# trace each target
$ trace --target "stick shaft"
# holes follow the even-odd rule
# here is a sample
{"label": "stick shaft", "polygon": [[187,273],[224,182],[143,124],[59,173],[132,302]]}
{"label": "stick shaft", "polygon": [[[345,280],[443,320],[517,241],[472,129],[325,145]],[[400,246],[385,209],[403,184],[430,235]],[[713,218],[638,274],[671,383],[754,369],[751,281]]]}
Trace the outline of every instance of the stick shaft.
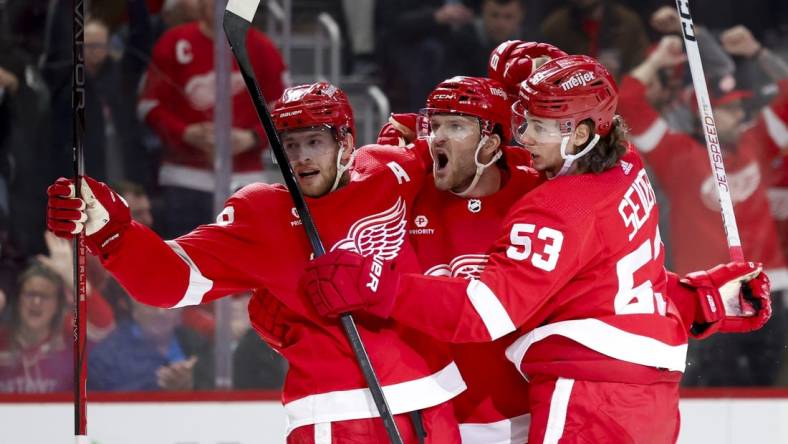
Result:
{"label": "stick shaft", "polygon": [[[87,428],[86,409],[87,405],[86,382],[87,377],[86,348],[86,311],[87,305],[86,250],[83,230],[75,239],[74,252],[74,329],[73,333],[74,345],[74,428],[77,443],[86,442]],[[73,164],[76,196],[80,198],[81,180],[84,175],[85,93],[84,31],[84,0],[72,0],[73,8],[73,62],[72,97],[73,125],[72,129],[73,145]]]}
{"label": "stick shaft", "polygon": [[716,125],[714,119],[697,41],[695,37],[694,24],[690,13],[688,0],[676,0],[677,9],[682,23],[682,31],[693,81],[695,93],[712,171],[715,181],[724,229],[731,260],[743,261],[744,258],[725,169],[722,151],[717,135]]}

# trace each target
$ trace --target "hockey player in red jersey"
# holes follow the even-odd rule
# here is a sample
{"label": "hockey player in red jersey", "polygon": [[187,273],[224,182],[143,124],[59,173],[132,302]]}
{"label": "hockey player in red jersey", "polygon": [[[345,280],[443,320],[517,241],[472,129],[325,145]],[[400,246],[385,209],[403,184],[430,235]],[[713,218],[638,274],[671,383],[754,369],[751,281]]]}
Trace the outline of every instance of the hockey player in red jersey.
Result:
{"label": "hockey player in red jersey", "polygon": [[[317,316],[297,289],[298,277],[310,258],[309,244],[287,191],[280,185],[256,184],[248,186],[231,196],[214,224],[204,225],[173,241],[165,242],[148,229],[130,220],[128,208],[109,187],[86,177],[82,190],[84,201],[74,198],[73,184],[62,178],[49,188],[49,228],[64,237],[85,228],[87,245],[133,296],[142,302],[166,308],[204,303],[229,294],[255,288],[249,308],[251,320],[257,330],[265,330],[266,297],[276,297],[287,308],[289,334],[300,339],[278,347],[290,364],[282,398],[288,418],[288,443],[383,443],[389,440],[340,324]],[[271,113],[326,248],[347,249],[395,263],[403,270],[419,271],[414,251],[406,240],[406,221],[413,201],[426,175],[426,161],[413,150],[367,147],[354,155],[354,118],[344,92],[325,82],[287,89]],[[448,401],[466,388],[445,344],[389,320],[372,320],[358,328],[405,443],[416,443],[418,433],[407,412],[420,411],[427,443],[459,443],[458,428]]]}
{"label": "hockey player in red jersey", "polygon": [[[614,82],[602,65],[584,56],[570,56],[547,62],[523,85],[518,105],[518,138],[532,154],[534,167],[551,179],[518,201],[504,222],[504,235],[493,247],[480,279],[471,281],[395,273],[390,266],[371,268],[369,260],[350,253],[335,252],[312,262],[303,281],[317,310],[328,315],[359,308],[383,317],[392,317],[450,342],[487,342],[514,332],[518,337],[505,353],[532,385],[528,401],[532,414],[529,442],[609,442],[673,442],[678,432],[678,386],[686,351],[686,330],[695,318],[683,319],[672,301],[665,298],[668,286],[659,236],[655,199],[639,158],[622,139],[623,121],[614,116],[617,94]],[[738,282],[759,274],[759,266],[731,264],[688,277],[689,284],[702,287],[710,304],[705,305],[702,297],[692,313],[702,312],[717,320],[710,329],[739,328],[743,331],[762,325],[769,313],[757,312],[758,304],[739,298]],[[375,291],[363,287],[371,270],[383,284]],[[749,285],[752,290],[769,284],[763,274]]]}
{"label": "hockey player in red jersey", "polygon": [[[504,216],[513,202],[520,196],[536,187],[541,181],[539,174],[528,166],[530,162],[528,153],[521,148],[504,146],[511,140],[510,119],[511,102],[502,84],[490,79],[469,77],[455,77],[442,82],[429,95],[426,108],[419,115],[421,137],[429,141],[433,160],[432,177],[426,181],[414,205],[409,233],[425,274],[431,276],[478,277],[487,260],[486,252],[496,239]],[[467,444],[526,442],[528,430],[528,405],[521,400],[527,397],[528,384],[506,358],[504,352],[515,336],[510,336],[489,344],[456,344],[452,346],[452,353],[469,388],[452,401],[463,441]]]}

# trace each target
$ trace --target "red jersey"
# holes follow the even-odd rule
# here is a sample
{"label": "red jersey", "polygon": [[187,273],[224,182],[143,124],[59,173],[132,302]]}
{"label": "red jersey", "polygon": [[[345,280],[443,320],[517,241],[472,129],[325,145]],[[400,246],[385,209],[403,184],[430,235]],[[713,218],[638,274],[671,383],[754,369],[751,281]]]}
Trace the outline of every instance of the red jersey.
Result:
{"label": "red jersey", "polygon": [[487,264],[478,280],[421,276],[413,274],[402,275],[393,314],[395,319],[450,342],[484,342],[499,339],[516,330],[519,337],[507,350],[506,355],[527,377],[542,376],[644,384],[661,381],[678,382],[685,365],[687,342],[686,329],[672,302],[665,298],[667,278],[664,266],[664,251],[657,226],[658,210],[654,194],[640,158],[630,150],[616,166],[602,173],[564,176],[545,182],[515,203],[503,222],[503,235],[491,248]]}
{"label": "red jersey", "polygon": [[[514,202],[537,186],[542,180],[538,172],[529,167],[529,154],[521,148],[507,147],[505,153],[506,168],[502,170],[502,189],[491,195],[478,198],[464,198],[435,188],[433,180],[427,180],[414,206],[409,233],[426,275],[470,278],[478,278],[487,261],[487,252],[498,236],[504,217]],[[511,334],[492,343],[452,345],[452,354],[469,388],[453,400],[455,414],[459,422],[464,442],[525,442],[528,431],[528,384],[505,356],[505,350],[516,337]]]}
{"label": "red jersey", "polygon": [[0,393],[51,393],[72,391],[74,382],[72,342],[67,342],[71,335],[57,331],[44,341],[36,346],[23,349],[13,337],[13,331],[2,329],[0,333]]}
{"label": "red jersey", "polygon": [[[252,288],[265,288],[252,296],[257,299],[270,292],[292,311],[289,324],[294,334],[302,336],[282,351],[290,364],[283,393],[284,406],[288,416],[288,431],[307,424],[374,417],[378,414],[339,321],[320,318],[298,289],[299,278],[311,255],[311,248],[289,194],[283,186],[256,184],[244,188],[230,198],[215,224],[201,226],[190,233],[166,244],[148,230],[136,223],[124,233],[118,251],[105,260],[105,265],[133,296],[145,303],[168,307],[198,304]],[[406,222],[414,199],[426,176],[425,160],[412,150],[366,147],[355,158],[348,185],[319,199],[307,199],[321,238],[327,250],[342,248],[397,261],[400,269],[419,271],[415,250],[406,240]],[[446,346],[423,334],[389,320],[369,319],[357,326],[394,414],[426,408],[445,402],[464,390],[465,386]]]}
{"label": "red jersey", "polygon": [[[715,185],[705,145],[688,134],[673,132],[645,98],[645,86],[633,77],[625,77],[620,86],[619,110],[630,126],[634,144],[643,155],[670,201],[670,232],[673,255],[673,268],[680,274],[707,268],[713,264],[729,261],[729,255],[718,203]],[[767,193],[767,181],[761,158],[764,146],[752,139],[757,135],[752,131],[759,131],[757,126],[745,133],[735,150],[723,150],[727,176],[745,257],[764,263],[774,289],[788,288],[788,274],[779,244],[775,222],[770,216],[770,205]]]}
{"label": "red jersey", "polygon": [[[201,31],[198,22],[193,22],[173,28],[165,33],[154,46],[151,63],[147,73],[138,107],[138,114],[161,138],[165,146],[160,173],[160,183],[213,192],[213,158],[202,151],[185,143],[182,139],[187,126],[194,123],[213,122],[216,75],[214,68],[214,41]],[[254,71],[268,102],[276,100],[284,91],[287,72],[283,61],[275,47],[261,32],[251,29],[246,39]],[[234,58],[231,65],[232,128],[255,129],[261,142],[267,140]],[[267,143],[261,143],[256,147],[233,157],[233,189],[260,180],[262,167],[261,152]]]}

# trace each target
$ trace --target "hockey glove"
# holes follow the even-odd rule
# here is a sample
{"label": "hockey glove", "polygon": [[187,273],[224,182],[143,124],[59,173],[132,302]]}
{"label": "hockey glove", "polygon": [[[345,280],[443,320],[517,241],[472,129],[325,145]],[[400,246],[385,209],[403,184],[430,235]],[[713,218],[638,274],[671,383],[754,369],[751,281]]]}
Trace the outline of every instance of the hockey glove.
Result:
{"label": "hockey glove", "polygon": [[731,262],[719,265],[709,270],[690,273],[680,280],[683,285],[695,288],[698,299],[698,307],[691,332],[695,338],[704,338],[716,332],[733,333],[743,333],[760,329],[769,319],[772,314],[769,277],[762,271],[762,264],[749,262]]}
{"label": "hockey glove", "polygon": [[377,138],[377,144],[381,145],[404,146],[412,142],[416,137],[416,130],[417,114],[411,113],[401,113],[403,114],[392,113],[389,118],[387,123],[381,128]]}
{"label": "hockey glove", "polygon": [[344,313],[362,310],[380,318],[387,318],[392,312],[399,279],[393,262],[380,260],[370,256],[365,257],[347,250],[335,250],[315,259],[306,266],[304,274],[301,279],[301,284],[307,296],[318,313],[323,316],[336,317]]}
{"label": "hockey glove", "polygon": [[491,54],[488,63],[488,77],[499,81],[505,86],[508,93],[516,97],[519,92],[519,84],[528,78],[535,67],[533,61],[541,57],[552,58],[567,56],[565,52],[554,46],[546,43],[532,42],[527,42],[519,40],[511,40],[500,44]]}
{"label": "hockey glove", "polygon": [[73,179],[60,178],[48,188],[47,226],[57,237],[70,238],[84,229],[86,246],[93,255],[106,255],[112,252],[119,243],[120,236],[130,224],[131,219],[129,207],[121,197],[105,184],[85,176],[81,182],[81,198],[76,198]]}
{"label": "hockey glove", "polygon": [[291,334],[291,328],[286,319],[289,309],[279,300],[267,291],[263,290],[255,290],[249,302],[248,309],[249,317],[253,327],[260,337],[268,344],[278,352],[290,345],[295,341]]}

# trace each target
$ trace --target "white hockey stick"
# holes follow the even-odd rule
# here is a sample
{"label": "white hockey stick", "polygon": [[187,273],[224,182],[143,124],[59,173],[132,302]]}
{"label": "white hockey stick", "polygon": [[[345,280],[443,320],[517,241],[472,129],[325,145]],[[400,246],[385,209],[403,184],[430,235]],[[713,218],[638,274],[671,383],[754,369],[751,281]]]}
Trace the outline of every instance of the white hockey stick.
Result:
{"label": "white hockey stick", "polygon": [[736,222],[720,144],[717,136],[717,132],[712,110],[697,42],[695,37],[694,26],[689,7],[689,0],[676,0],[677,9],[680,17],[685,45],[693,81],[696,97],[712,171],[718,193],[718,198],[730,256],[732,260],[740,261],[744,260],[739,234]]}

